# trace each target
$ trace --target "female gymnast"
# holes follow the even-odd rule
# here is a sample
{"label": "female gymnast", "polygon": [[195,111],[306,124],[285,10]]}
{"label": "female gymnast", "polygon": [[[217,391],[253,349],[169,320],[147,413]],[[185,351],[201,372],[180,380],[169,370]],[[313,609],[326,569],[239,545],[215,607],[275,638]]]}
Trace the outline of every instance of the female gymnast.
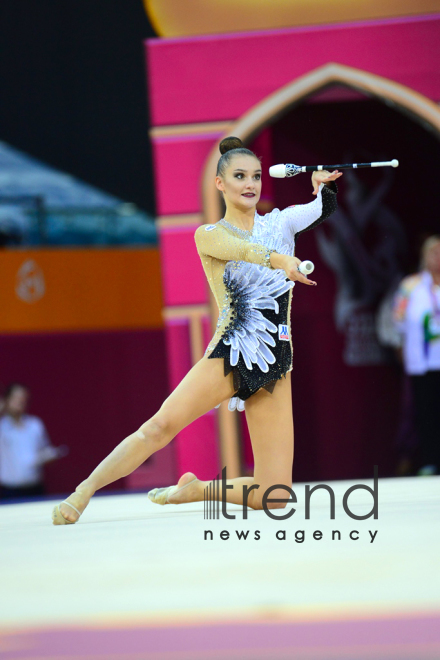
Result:
{"label": "female gymnast", "polygon": [[[222,139],[215,185],[223,195],[226,207],[225,217],[213,225],[201,225],[195,232],[196,246],[220,312],[216,331],[204,355],[192,368],[153,416],[119,444],[76,489],[65,501],[55,506],[52,516],[54,525],[76,523],[95,492],[107,485],[130,474],[155,452],[164,447],[187,425],[230,398],[229,409],[244,407],[254,455],[254,476],[229,479],[226,500],[235,504],[243,504],[243,486],[260,485],[248,493],[248,507],[261,510],[263,493],[274,484],[292,486],[293,442],[293,422],[291,392],[292,346],[290,331],[290,311],[293,285],[296,281],[312,286],[317,284],[298,271],[299,259],[293,256],[297,236],[320,223],[336,209],[336,181],[343,173],[322,171],[312,173],[314,201],[261,216],[255,211],[261,192],[261,162],[237,137]],[[203,501],[205,488],[209,483],[198,479],[195,474],[188,472],[180,477],[177,485],[151,490],[148,495],[151,501],[162,505]],[[286,499],[286,491],[280,488],[271,492],[274,499]],[[270,502],[268,508],[285,508],[284,502]]]}

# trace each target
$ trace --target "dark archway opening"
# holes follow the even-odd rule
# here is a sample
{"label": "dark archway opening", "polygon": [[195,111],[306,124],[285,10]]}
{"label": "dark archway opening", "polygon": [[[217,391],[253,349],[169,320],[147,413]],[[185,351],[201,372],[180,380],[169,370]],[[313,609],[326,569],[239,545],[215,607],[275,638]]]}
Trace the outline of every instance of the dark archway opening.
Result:
{"label": "dark archway opening", "polygon": [[[373,465],[379,465],[379,476],[393,476],[400,456],[409,450],[417,463],[416,447],[406,446],[407,438],[401,429],[403,376],[396,351],[383,343],[378,313],[401,277],[417,270],[420,244],[427,235],[438,232],[438,211],[440,190],[435,179],[436,165],[440,156],[440,142],[435,134],[389,105],[336,85],[295,106],[248,143],[263,159],[263,191],[266,208],[305,203],[313,200],[309,174],[283,180],[269,179],[267,169],[273,163],[293,162],[299,165],[398,159],[401,166],[396,170],[385,168],[346,172],[340,181],[339,213],[316,229],[300,235],[295,255],[315,262],[316,289],[295,285],[292,306],[292,332],[294,348],[294,368],[292,374],[292,391],[295,431],[294,481],[373,477]],[[252,458],[245,420],[243,414],[244,462],[251,469]]]}

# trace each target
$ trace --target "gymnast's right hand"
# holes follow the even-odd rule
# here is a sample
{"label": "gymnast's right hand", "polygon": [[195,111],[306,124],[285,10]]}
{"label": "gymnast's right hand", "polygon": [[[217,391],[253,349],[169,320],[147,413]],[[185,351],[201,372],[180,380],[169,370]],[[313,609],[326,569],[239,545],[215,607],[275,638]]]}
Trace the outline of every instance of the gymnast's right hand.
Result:
{"label": "gymnast's right hand", "polygon": [[287,255],[283,255],[276,253],[272,253],[271,258],[271,264],[273,268],[279,268],[284,270],[288,278],[293,281],[297,281],[309,285],[316,286],[317,284],[314,280],[309,280],[307,276],[304,275],[297,269],[301,262],[299,258]]}

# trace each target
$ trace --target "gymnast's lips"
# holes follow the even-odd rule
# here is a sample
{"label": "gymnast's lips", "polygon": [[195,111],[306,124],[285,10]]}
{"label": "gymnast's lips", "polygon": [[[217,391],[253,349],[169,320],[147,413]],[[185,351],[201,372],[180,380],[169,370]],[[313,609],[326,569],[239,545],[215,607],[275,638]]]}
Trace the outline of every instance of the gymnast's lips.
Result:
{"label": "gymnast's lips", "polygon": [[249,197],[247,198],[255,197],[255,193],[244,193],[246,194],[242,194],[242,196]]}

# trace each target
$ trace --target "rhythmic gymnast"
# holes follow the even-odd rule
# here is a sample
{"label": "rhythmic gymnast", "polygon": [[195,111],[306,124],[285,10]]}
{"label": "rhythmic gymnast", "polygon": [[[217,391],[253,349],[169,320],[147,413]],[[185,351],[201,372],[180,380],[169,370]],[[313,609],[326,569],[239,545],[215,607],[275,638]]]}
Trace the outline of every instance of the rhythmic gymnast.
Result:
{"label": "rhythmic gymnast", "polygon": [[[295,281],[311,286],[317,285],[298,270],[301,260],[293,255],[297,236],[320,223],[336,209],[336,180],[341,172],[315,171],[312,175],[313,193],[317,198],[309,203],[271,212],[261,217],[255,210],[261,194],[261,161],[237,138],[222,139],[215,183],[226,204],[226,215],[215,224],[199,226],[195,233],[195,242],[204,270],[220,311],[216,331],[203,356],[192,368],[153,416],[120,443],[75,490],[65,501],[55,506],[52,516],[54,525],[76,523],[95,492],[107,485],[130,474],[150,456],[167,445],[183,428],[227,399],[230,409],[245,410],[254,456],[254,476],[227,479],[227,503],[243,504],[243,486],[260,485],[249,492],[247,504],[252,509],[262,509],[262,496],[271,485],[278,484],[291,488],[294,444],[291,390],[292,350],[290,315],[292,292]],[[203,501],[205,489],[209,482],[199,480],[194,473],[188,472],[181,476],[176,485],[152,490],[148,495],[151,501],[162,505]],[[286,499],[286,491],[280,488],[271,492],[274,499]],[[270,502],[268,508],[285,508],[284,502]]]}

